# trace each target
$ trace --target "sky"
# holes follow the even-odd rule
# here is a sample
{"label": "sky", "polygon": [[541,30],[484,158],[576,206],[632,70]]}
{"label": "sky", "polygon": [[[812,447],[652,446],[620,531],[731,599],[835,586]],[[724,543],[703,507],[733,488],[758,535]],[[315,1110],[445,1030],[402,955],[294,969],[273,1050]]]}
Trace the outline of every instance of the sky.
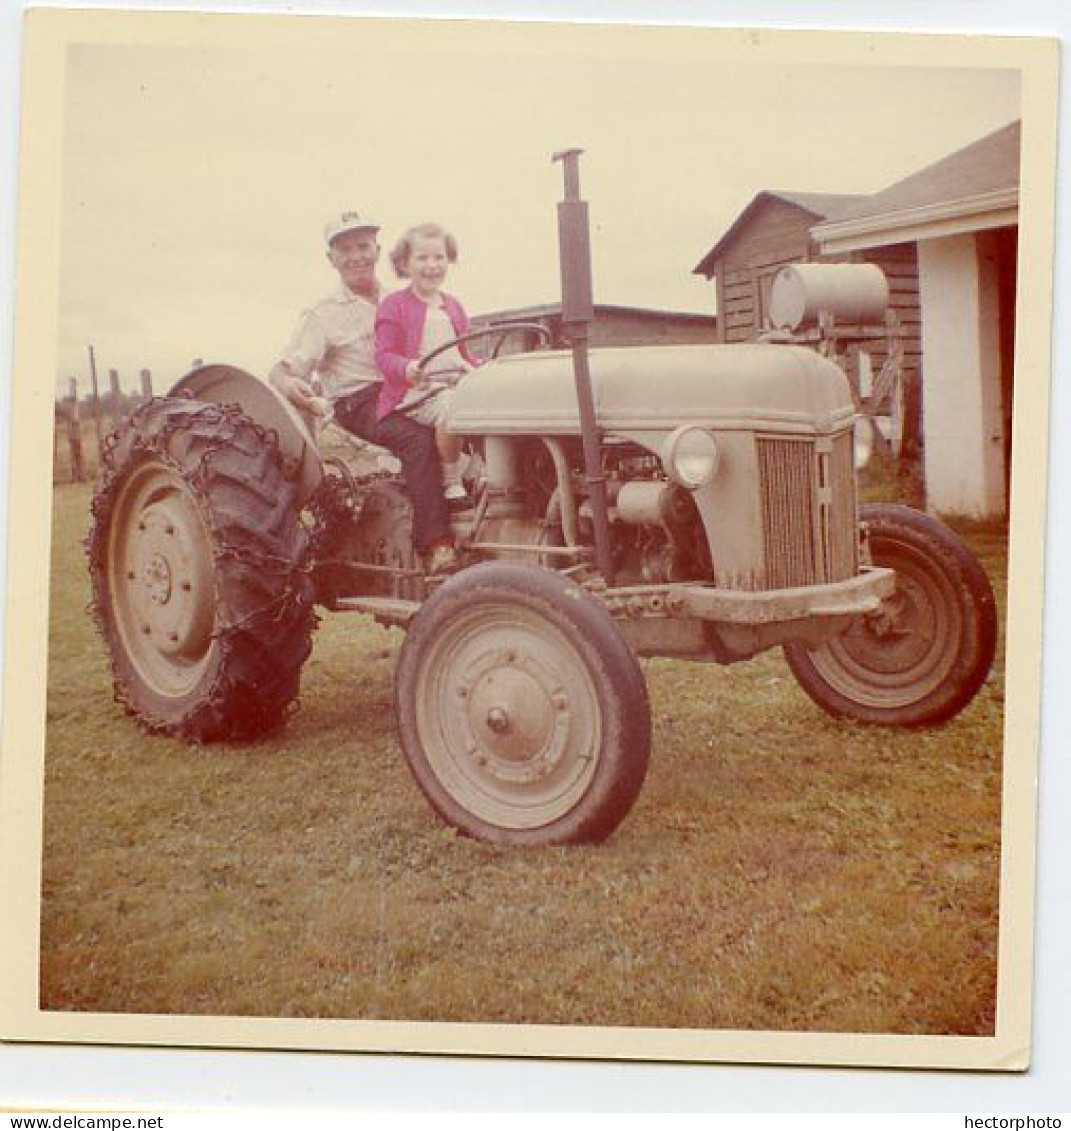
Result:
{"label": "sky", "polygon": [[323,255],[322,224],[333,213],[353,207],[382,223],[382,282],[398,287],[385,252],[404,227],[430,218],[445,224],[458,238],[461,257],[447,284],[472,314],[557,300],[559,292],[556,215],[563,175],[550,156],[561,148],[582,147],[581,188],[591,210],[595,301],[657,309],[713,313],[715,288],[692,269],[758,190],[871,193],[1009,122],[1019,114],[1019,76],[1014,70],[809,64],[775,65],[702,50],[668,52],[656,28],[615,41],[590,28],[537,35],[521,24],[498,28],[492,43],[476,24],[346,20],[328,37],[299,35],[320,20],[295,20],[293,37],[246,44],[232,36],[190,43],[80,44],[68,49],[65,105],[57,387],[73,374],[85,388],[91,342],[101,375],[116,367],[124,387],[135,388],[139,369],[150,368],[159,393],[198,359],[235,363],[264,376],[285,344],[302,310],[331,291],[337,281]]}

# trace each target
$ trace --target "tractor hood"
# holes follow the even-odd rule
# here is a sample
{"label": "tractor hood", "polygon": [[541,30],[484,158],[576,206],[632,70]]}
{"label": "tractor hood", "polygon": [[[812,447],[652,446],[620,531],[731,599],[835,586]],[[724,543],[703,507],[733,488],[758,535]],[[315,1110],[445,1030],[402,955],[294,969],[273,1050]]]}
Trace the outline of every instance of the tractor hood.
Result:
{"label": "tractor hood", "polygon": [[[613,432],[664,430],[687,422],[724,430],[756,429],[813,434],[844,427],[855,412],[846,377],[837,365],[806,348],[771,344],[664,346],[594,349],[589,354],[596,415],[601,429]],[[571,352],[555,351],[511,355],[489,362],[468,375],[455,389],[450,429],[465,434],[577,434],[580,428]]]}

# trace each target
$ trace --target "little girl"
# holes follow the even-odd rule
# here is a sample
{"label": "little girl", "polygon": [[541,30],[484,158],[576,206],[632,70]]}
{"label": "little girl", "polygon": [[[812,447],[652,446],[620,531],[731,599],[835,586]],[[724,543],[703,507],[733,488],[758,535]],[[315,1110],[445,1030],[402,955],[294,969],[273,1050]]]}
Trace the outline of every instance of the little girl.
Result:
{"label": "little girl", "polygon": [[399,278],[410,278],[410,286],[385,298],[378,307],[375,325],[376,363],[384,378],[376,415],[380,421],[393,412],[403,412],[412,419],[434,428],[443,471],[444,494],[448,502],[456,506],[465,502],[466,493],[461,480],[462,438],[446,432],[451,385],[444,378],[471,369],[476,363],[464,346],[450,348],[432,361],[428,372],[418,371],[417,360],[439,346],[468,332],[468,318],[459,301],[441,290],[450,264],[457,261],[457,241],[438,224],[424,223],[404,232],[389,256]]}

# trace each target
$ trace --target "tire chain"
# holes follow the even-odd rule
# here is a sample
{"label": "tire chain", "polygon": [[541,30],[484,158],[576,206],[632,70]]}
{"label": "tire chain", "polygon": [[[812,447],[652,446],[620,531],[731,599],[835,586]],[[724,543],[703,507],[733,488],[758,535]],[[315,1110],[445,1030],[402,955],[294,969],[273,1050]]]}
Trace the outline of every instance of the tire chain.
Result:
{"label": "tire chain", "polygon": [[[165,418],[162,428],[143,428],[143,422],[168,402],[186,407],[192,399],[159,397],[148,400],[127,417],[118,428],[105,437],[101,453],[101,478],[92,502],[93,528],[106,528],[114,506],[112,486],[121,468],[116,466],[116,452],[131,433],[131,451],[151,456],[173,468],[192,491],[203,517],[213,515],[205,485],[213,456],[227,449],[243,429],[251,430],[265,447],[278,453],[278,458],[286,469],[277,433],[256,423],[236,404],[203,404],[187,413],[176,413]],[[219,528],[212,525],[213,560],[216,564],[230,559],[279,577],[283,585],[277,597],[233,622],[215,625],[212,635],[218,641],[223,657],[216,680],[206,696],[209,706],[219,706],[224,698],[222,688],[235,635],[260,625],[277,623],[299,599],[300,578],[311,573],[310,538],[299,561],[228,543]],[[215,442],[206,445],[192,470],[183,470],[169,452],[172,436],[200,424],[223,425]],[[109,662],[113,679],[113,699],[150,732],[180,732],[193,716],[203,711],[203,706],[195,707],[177,722],[155,725],[141,717],[123,687],[115,657],[109,647]],[[105,640],[107,610],[95,593],[87,609]],[[91,568],[104,569],[107,563],[95,558],[105,553],[103,544],[95,548],[92,531],[83,542]],[[300,697],[295,697],[288,707],[288,716],[300,709]],[[217,608],[221,602],[218,571],[215,575]],[[313,629],[320,619],[313,614]]]}
{"label": "tire chain", "polygon": [[344,474],[325,469],[325,473],[316,490],[305,506],[312,520],[308,525],[309,539],[306,557],[312,569],[317,564],[335,564],[321,560],[321,550],[329,548],[340,525],[356,522],[360,517],[361,505],[357,492],[359,487],[385,477],[382,472],[355,477],[348,469]]}

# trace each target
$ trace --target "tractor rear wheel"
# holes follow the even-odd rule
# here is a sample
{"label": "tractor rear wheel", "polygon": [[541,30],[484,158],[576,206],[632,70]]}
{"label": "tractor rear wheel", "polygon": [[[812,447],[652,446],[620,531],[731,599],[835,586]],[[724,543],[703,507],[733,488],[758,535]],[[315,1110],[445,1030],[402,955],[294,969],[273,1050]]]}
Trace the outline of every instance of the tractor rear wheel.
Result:
{"label": "tractor rear wheel", "polygon": [[311,648],[313,591],[302,562],[307,537],[298,517],[297,490],[273,438],[236,407],[161,397],[146,404],[123,423],[106,452],[103,480],[93,500],[93,524],[87,543],[95,617],[109,652],[117,699],[151,731],[171,733],[197,741],[250,739],[282,725],[297,695],[301,667]]}
{"label": "tractor rear wheel", "polygon": [[473,838],[499,843],[541,845],[595,842],[605,839],[626,816],[642,787],[650,751],[650,716],[645,683],[636,658],[605,607],[581,588],[548,570],[515,562],[482,563],[451,578],[428,599],[409,627],[400,656],[396,681],[396,699],[402,745],[412,773],[431,804],[446,821]]}

